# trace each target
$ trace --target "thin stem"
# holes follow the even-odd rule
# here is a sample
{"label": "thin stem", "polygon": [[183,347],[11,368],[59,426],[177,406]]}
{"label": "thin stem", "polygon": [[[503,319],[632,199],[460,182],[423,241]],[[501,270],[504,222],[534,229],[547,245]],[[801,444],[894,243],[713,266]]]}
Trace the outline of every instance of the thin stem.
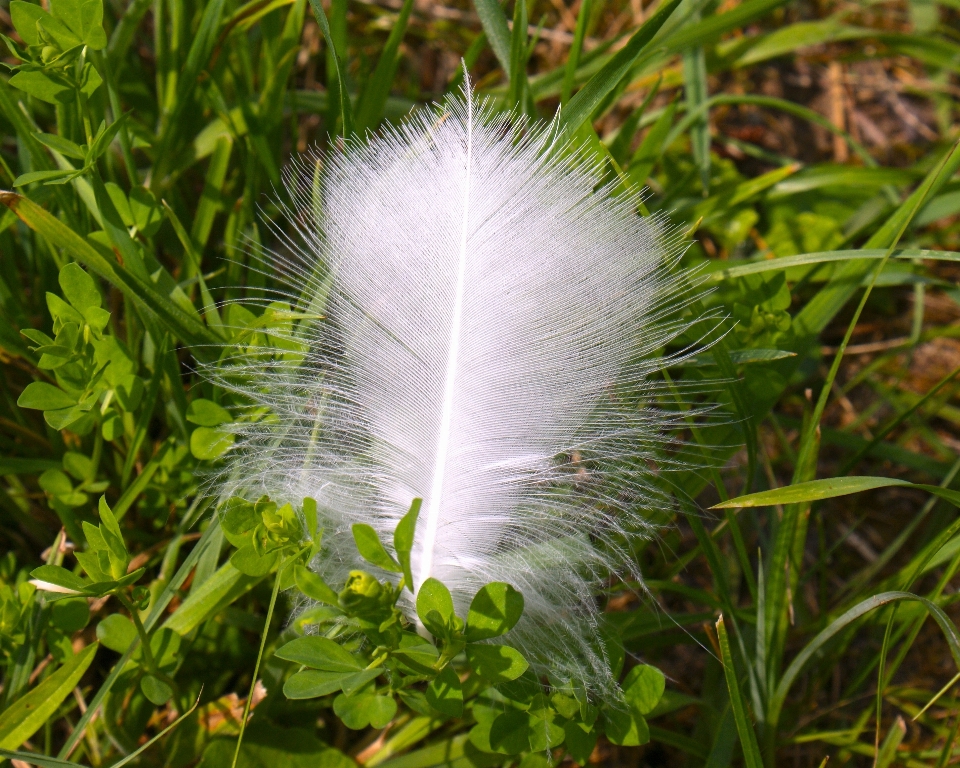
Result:
{"label": "thin stem", "polygon": [[148,668],[153,675],[159,678],[165,677],[159,670],[152,652],[149,636],[139,616],[139,612],[130,600],[120,592],[116,592],[117,596],[120,601],[129,612],[134,623],[141,641],[145,660]]}
{"label": "thin stem", "polygon": [[259,669],[262,659],[280,585],[282,573],[286,566],[300,555],[299,551],[282,562],[277,571],[263,631],[261,637],[261,641],[248,695],[240,724],[240,729],[231,768],[236,768],[245,728],[256,686]]}

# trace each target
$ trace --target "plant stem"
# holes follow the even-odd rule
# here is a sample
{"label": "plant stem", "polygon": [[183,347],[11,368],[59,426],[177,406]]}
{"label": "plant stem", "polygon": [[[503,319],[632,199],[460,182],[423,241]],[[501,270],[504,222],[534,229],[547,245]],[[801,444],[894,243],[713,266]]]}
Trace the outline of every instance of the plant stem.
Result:
{"label": "plant stem", "polygon": [[141,643],[143,649],[144,657],[151,674],[159,678],[165,677],[160,672],[153,655],[150,645],[150,638],[139,616],[139,612],[130,600],[120,592],[116,592],[117,596],[120,601],[129,612],[137,630]]}
{"label": "plant stem", "polygon": [[269,629],[279,590],[282,573],[286,566],[301,554],[298,552],[282,562],[277,571],[263,631],[258,654],[249,690],[240,724],[240,729],[231,768],[236,768],[245,728],[257,682],[257,678],[266,643]]}

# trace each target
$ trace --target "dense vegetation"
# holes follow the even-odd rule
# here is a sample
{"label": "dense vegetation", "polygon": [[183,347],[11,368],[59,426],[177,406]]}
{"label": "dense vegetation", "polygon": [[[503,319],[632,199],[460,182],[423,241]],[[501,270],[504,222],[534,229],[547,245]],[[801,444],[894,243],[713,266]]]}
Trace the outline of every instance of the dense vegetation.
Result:
{"label": "dense vegetation", "polygon": [[[141,764],[172,767],[231,765],[243,715],[250,713],[238,766],[541,766],[553,759],[605,765],[806,765],[945,766],[960,759],[955,576],[960,564],[956,375],[960,368],[960,301],[956,249],[960,236],[960,152],[955,151],[960,43],[957,0],[842,3],[775,0],[575,1],[417,3],[284,0],[50,0],[0,4],[8,71],[0,80],[0,358],[0,750],[38,766]],[[537,681],[514,649],[478,642],[506,634],[522,610],[522,598],[504,584],[482,589],[468,616],[456,617],[442,584],[420,590],[416,605],[434,644],[405,628],[395,607],[408,575],[414,508],[386,549],[371,530],[355,530],[359,552],[393,583],[362,573],[330,586],[304,567],[323,545],[311,499],[297,510],[262,500],[234,500],[217,512],[206,481],[231,447],[239,401],[195,372],[227,348],[270,357],[297,353],[277,340],[299,320],[283,305],[255,311],[236,301],[272,283],[250,254],[273,244],[272,221],[287,198],[279,175],[290,154],[401,119],[414,106],[462,86],[462,59],[481,93],[530,117],[553,117],[603,163],[610,182],[650,187],[643,214],[662,212],[684,234],[686,267],[699,268],[707,292],[690,314],[721,313],[710,351],[663,372],[665,404],[678,408],[670,389],[697,383],[712,417],[689,420],[683,451],[690,470],[666,473],[678,500],[655,540],[637,545],[645,587],[612,581],[603,595],[610,660],[622,675],[626,704],[590,701],[574,681]]]}

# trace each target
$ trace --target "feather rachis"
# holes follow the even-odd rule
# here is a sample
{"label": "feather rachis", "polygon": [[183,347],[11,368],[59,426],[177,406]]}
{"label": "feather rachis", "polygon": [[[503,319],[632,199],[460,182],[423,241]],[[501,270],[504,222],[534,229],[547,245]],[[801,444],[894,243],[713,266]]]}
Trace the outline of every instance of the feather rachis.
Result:
{"label": "feather rachis", "polygon": [[448,345],[442,405],[433,472],[426,500],[426,511],[423,529],[423,541],[417,583],[422,584],[432,573],[434,551],[444,489],[444,483],[450,450],[450,434],[453,412],[462,327],[463,303],[468,251],[468,230],[470,206],[472,162],[473,100],[467,81],[467,120],[465,140],[463,207],[453,303],[451,314],[450,340]]}

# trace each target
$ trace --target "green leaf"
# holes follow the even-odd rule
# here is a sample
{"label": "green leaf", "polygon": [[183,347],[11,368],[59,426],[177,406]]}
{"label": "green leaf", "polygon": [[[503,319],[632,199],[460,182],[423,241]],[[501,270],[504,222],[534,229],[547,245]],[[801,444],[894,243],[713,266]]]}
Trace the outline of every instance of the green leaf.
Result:
{"label": "green leaf", "polygon": [[252,577],[261,577],[271,572],[278,560],[278,552],[272,552],[260,555],[252,544],[248,544],[235,551],[230,559],[231,565],[243,574]]}
{"label": "green leaf", "polygon": [[130,213],[132,218],[132,224],[147,237],[152,237],[158,230],[163,220],[163,210],[149,189],[139,185],[132,188],[128,197]]}
{"label": "green leaf", "polygon": [[133,412],[138,406],[145,391],[143,380],[131,374],[117,378],[114,390],[117,399],[123,410],[129,413]]}
{"label": "green leaf", "polygon": [[585,730],[579,723],[572,722],[564,724],[564,729],[566,737],[565,744],[567,751],[574,762],[582,766],[587,765],[590,756],[595,748],[598,736],[596,729]]}
{"label": "green leaf", "polygon": [[102,25],[103,21],[103,9],[102,0],[51,0],[50,4],[51,14],[66,25],[79,39],[82,43],[94,50],[101,50],[107,46],[107,39]]}
{"label": "green leaf", "polygon": [[17,748],[33,736],[58,709],[65,699],[70,695],[93,660],[98,647],[98,643],[92,643],[75,655],[33,689],[17,700],[0,715],[0,748],[9,749]]}
{"label": "green leaf", "polygon": [[52,606],[50,620],[53,625],[63,632],[69,634],[76,632],[84,628],[88,622],[90,617],[89,607],[85,598],[61,600]]}
{"label": "green leaf", "polygon": [[109,537],[105,537],[111,548],[118,547],[113,551],[117,554],[123,556],[127,554],[125,545],[123,539],[123,535],[116,518],[110,508],[104,496],[101,496],[98,503],[98,512],[100,516],[104,533],[109,533],[116,541],[111,543]]}
{"label": "green leaf", "polygon": [[[337,749],[330,747],[315,735],[315,728],[282,728],[269,721],[258,722],[255,718],[248,726],[240,749],[236,768],[339,768],[356,768],[357,763]],[[209,741],[196,768],[229,768],[232,764],[236,748],[236,738],[220,736]]]}
{"label": "green leaf", "polygon": [[142,677],[140,681],[140,688],[148,700],[156,706],[162,706],[172,697],[173,691],[171,687],[163,681],[151,675],[147,674]]}
{"label": "green leaf", "polygon": [[318,527],[318,513],[316,500],[310,497],[305,497],[302,503],[302,510],[308,533],[311,539],[318,545],[319,541],[318,535],[321,533]]}
{"label": "green leaf", "polygon": [[498,0],[474,0],[474,5],[491,47],[508,80],[511,74],[511,36],[506,16],[502,7]]}
{"label": "green leaf", "polygon": [[373,694],[362,694],[348,697],[341,693],[335,698],[333,708],[335,713],[347,727],[356,730],[371,726],[378,729],[386,726],[395,716],[397,709],[396,701],[392,697]]}
{"label": "green leaf", "polygon": [[647,743],[650,739],[649,728],[643,716],[638,713],[631,707],[624,709],[619,709],[612,707],[605,712],[605,734],[612,743],[621,746],[636,746]]}
{"label": "green leaf", "polygon": [[503,754],[517,754],[530,748],[528,735],[531,718],[526,712],[510,708],[503,711],[502,706],[492,707],[483,702],[479,702],[472,707],[478,724],[469,733],[470,742],[478,749],[484,752]]}
{"label": "green leaf", "polygon": [[416,498],[412,502],[409,510],[399,522],[394,533],[394,548],[403,572],[406,586],[412,593],[414,590],[414,583],[411,568],[411,554],[414,542],[417,521],[422,504],[422,499]]}
{"label": "green leaf", "polygon": [[653,38],[680,3],[680,0],[670,0],[661,6],[653,16],[649,18],[631,38],[623,48],[619,50],[601,70],[595,74],[561,110],[558,119],[560,128],[572,135],[588,119],[595,109],[628,72]]}
{"label": "green leaf", "polygon": [[14,187],[22,187],[37,182],[52,182],[65,179],[67,180],[77,177],[77,172],[66,170],[58,170],[56,171],[39,171],[23,174],[17,177],[14,182]]}
{"label": "green leaf", "polygon": [[523,596],[510,585],[500,582],[495,582],[486,585],[478,591],[470,606],[464,638],[469,643],[501,636],[512,629],[520,619],[524,606]]}
{"label": "green leaf", "polygon": [[190,402],[186,414],[186,421],[200,426],[215,427],[233,421],[233,417],[226,409],[214,402],[203,398],[199,398]]}
{"label": "green leaf", "polygon": [[430,682],[426,690],[426,698],[431,707],[445,715],[453,717],[461,717],[463,712],[463,693],[460,679],[453,667],[448,665]]}
{"label": "green leaf", "polygon": [[302,593],[312,599],[339,608],[339,602],[337,594],[320,576],[304,566],[299,564],[294,567],[295,583]]}
{"label": "green leaf", "polygon": [[777,489],[750,494],[723,502],[712,507],[718,509],[769,506],[779,504],[790,504],[814,501],[847,495],[873,489],[894,486],[912,486],[910,482],[893,478],[858,476],[831,478],[803,482]]}
{"label": "green leaf", "polygon": [[326,43],[332,52],[339,95],[340,111],[343,129],[342,134],[346,139],[353,133],[352,107],[347,89],[348,84],[341,54],[336,48],[327,17],[319,0],[310,0],[311,6]]}
{"label": "green leaf", "polygon": [[220,523],[226,538],[234,546],[240,548],[251,543],[253,531],[261,521],[261,517],[257,512],[253,504],[239,497],[231,497],[226,503],[220,517]]}
{"label": "green leaf", "polygon": [[436,637],[444,638],[448,636],[454,625],[455,612],[452,598],[448,589],[437,579],[430,577],[422,583],[416,597],[416,605],[417,613],[424,626]]}
{"label": "green leaf", "polygon": [[58,469],[45,470],[38,480],[38,483],[43,490],[53,495],[58,496],[67,495],[73,493],[73,486],[67,474]]}
{"label": "green leaf", "polygon": [[277,650],[275,654],[278,658],[298,663],[311,668],[329,672],[348,673],[352,674],[362,669],[363,665],[352,655],[333,640],[315,636],[306,636],[291,641]]}
{"label": "green leaf", "polygon": [[307,669],[296,673],[285,682],[283,689],[284,695],[290,699],[308,699],[327,695],[339,691],[344,680],[352,675],[345,673]]}
{"label": "green leaf", "polygon": [[49,565],[45,565],[34,569],[31,573],[31,577],[36,580],[59,587],[66,592],[80,593],[85,591],[89,585],[85,581],[68,570],[60,566]]}
{"label": "green leaf", "polygon": [[[84,65],[81,75],[80,90],[89,99],[103,82],[101,77],[98,72],[90,62]],[[87,159],[88,164],[96,158],[89,155]]]}
{"label": "green leaf", "polygon": [[[98,132],[91,144],[88,151],[86,160],[87,164],[91,164],[103,154],[108,148],[124,123],[126,117],[126,113],[114,121],[108,126],[102,123]],[[95,75],[95,70],[91,70],[90,78]],[[95,90],[99,82],[92,86],[91,90]],[[95,76],[99,81],[99,75]]]}
{"label": "green leaf", "polygon": [[525,672],[529,665],[520,652],[510,646],[489,644],[469,644],[466,648],[466,655],[468,663],[472,670],[481,677],[493,683],[513,681]]}
{"label": "green leaf", "polygon": [[76,89],[71,83],[61,76],[38,70],[20,70],[10,78],[9,84],[45,102],[56,105],[63,105],[73,103],[76,98]]}
{"label": "green leaf", "polygon": [[730,650],[729,641],[722,615],[716,624],[721,653],[721,663],[723,664],[731,705],[747,768],[762,768],[763,764],[755,731],[748,718],[740,689],[740,685]]}
{"label": "green leaf", "polygon": [[98,640],[106,647],[118,653],[125,653],[131,646],[137,638],[137,631],[132,621],[121,614],[113,613],[104,618],[97,626],[96,633]]}
{"label": "green leaf", "polygon": [[643,716],[654,710],[663,695],[665,688],[665,678],[662,672],[656,668],[648,665],[639,665],[630,670],[621,686],[626,700]]}
{"label": "green leaf", "polygon": [[76,404],[77,400],[59,388],[44,382],[31,382],[23,391],[17,401],[17,405],[23,408],[42,410],[56,410],[70,407]]}
{"label": "green leaf", "polygon": [[436,674],[436,665],[440,657],[439,650],[432,644],[417,636],[411,637],[410,633],[403,633],[400,648],[393,651],[391,655],[411,670],[417,674],[432,675]]}
{"label": "green leaf", "polygon": [[38,46],[42,44],[38,29],[38,22],[49,15],[40,5],[22,0],[12,0],[9,5],[9,9],[11,20],[18,34],[28,46]]}
{"label": "green leaf", "polygon": [[380,668],[372,668],[359,671],[345,677],[341,685],[343,692],[346,696],[352,696],[363,688],[369,683],[378,677],[384,671]]}
{"label": "green leaf", "polygon": [[201,460],[213,460],[226,453],[235,442],[235,435],[215,428],[201,426],[192,432],[190,439],[190,449],[193,456]]}
{"label": "green leaf", "polygon": [[374,565],[390,572],[403,572],[400,564],[386,551],[375,530],[369,525],[361,523],[352,525],[352,532],[358,551],[363,558]]}

